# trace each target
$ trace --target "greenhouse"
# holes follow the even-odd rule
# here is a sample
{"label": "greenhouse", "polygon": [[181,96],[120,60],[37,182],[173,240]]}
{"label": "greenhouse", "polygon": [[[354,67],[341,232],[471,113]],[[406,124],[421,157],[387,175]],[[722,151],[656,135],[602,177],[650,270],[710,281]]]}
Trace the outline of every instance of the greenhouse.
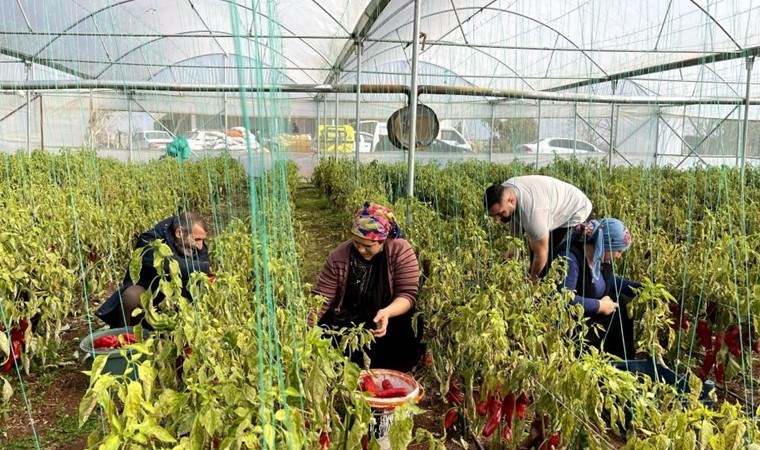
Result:
{"label": "greenhouse", "polygon": [[760,80],[753,62],[760,49],[760,7],[751,1],[701,0],[265,0],[0,0],[0,181],[3,228],[0,232],[0,429],[5,449],[85,449],[456,449],[745,449],[760,449],[760,330]]}

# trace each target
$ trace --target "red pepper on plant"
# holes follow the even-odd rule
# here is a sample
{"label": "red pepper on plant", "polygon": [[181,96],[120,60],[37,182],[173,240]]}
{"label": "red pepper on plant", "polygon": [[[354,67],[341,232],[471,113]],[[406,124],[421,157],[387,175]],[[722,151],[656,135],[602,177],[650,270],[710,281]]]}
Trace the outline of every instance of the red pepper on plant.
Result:
{"label": "red pepper on plant", "polygon": [[517,416],[519,420],[524,420],[525,412],[530,400],[527,394],[524,392],[520,394],[517,400],[516,407]]}
{"label": "red pepper on plant", "polygon": [[490,395],[486,398],[481,400],[477,403],[476,407],[476,411],[478,415],[482,417],[487,415],[488,411],[488,407],[489,405],[492,401],[492,395]]}
{"label": "red pepper on plant", "polygon": [[702,319],[698,321],[696,333],[698,337],[700,344],[705,348],[710,348],[712,344],[712,334],[707,321]]}
{"label": "red pepper on plant", "polygon": [[510,392],[504,399],[501,407],[502,411],[502,415],[504,419],[507,426],[511,426],[513,420],[514,414],[516,407],[516,400],[514,392]]}
{"label": "red pepper on plant", "polygon": [[328,433],[326,431],[322,431],[320,434],[319,442],[320,446],[320,450],[326,450],[330,448],[330,441]]}
{"label": "red pepper on plant", "polygon": [[716,361],[716,355],[714,351],[711,351],[706,354],[705,359],[697,375],[702,379],[705,379],[709,374],[711,372]]}
{"label": "red pepper on plant", "polygon": [[511,443],[513,438],[512,433],[511,426],[506,424],[502,430],[501,436],[506,442]]}
{"label": "red pepper on plant", "polygon": [[448,391],[445,396],[446,400],[451,403],[457,405],[462,405],[464,402],[464,396],[459,386],[455,383],[452,378],[449,382],[449,387]]}
{"label": "red pepper on plant", "polygon": [[459,408],[455,407],[448,410],[445,416],[444,422],[444,426],[446,430],[447,430],[453,426],[458,417],[458,409]]}
{"label": "red pepper on plant", "polygon": [[715,372],[716,382],[720,384],[725,384],[724,371],[724,365],[723,363],[719,363],[715,368]]}

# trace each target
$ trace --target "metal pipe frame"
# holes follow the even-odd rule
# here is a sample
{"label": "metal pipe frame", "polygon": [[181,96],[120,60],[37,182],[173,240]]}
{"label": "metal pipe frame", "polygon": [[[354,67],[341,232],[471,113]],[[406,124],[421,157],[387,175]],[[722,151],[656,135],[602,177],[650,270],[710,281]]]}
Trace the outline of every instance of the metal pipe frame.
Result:
{"label": "metal pipe frame", "polygon": [[740,163],[740,178],[742,182],[742,188],[744,184],[747,143],[747,132],[749,116],[749,109],[750,105],[749,101],[750,95],[750,83],[755,56],[749,56],[746,61],[746,68],[747,74],[745,98],[745,107],[743,125],[741,150]]}
{"label": "metal pipe frame", "polygon": [[363,45],[361,41],[356,41],[357,63],[356,93],[355,130],[355,135],[354,139],[355,143],[355,159],[354,163],[355,175],[355,179],[359,180],[360,154],[360,137],[359,133],[360,117],[361,83],[361,77]]}
{"label": "metal pipe frame", "polygon": [[[443,95],[566,102],[572,102],[629,105],[662,105],[667,106],[707,104],[716,105],[740,105],[745,103],[745,98],[723,97],[693,97],[663,96],[657,97],[605,95],[505,89],[497,89],[462,86],[430,85],[418,85],[416,95]],[[5,91],[29,90],[41,91],[50,90],[54,91],[69,90],[98,89],[120,91],[175,92],[192,92],[196,93],[211,92],[238,92],[241,87],[237,84],[218,85],[214,84],[177,84],[171,83],[82,80],[48,81],[0,81],[0,92]],[[359,88],[363,94],[397,94],[410,96],[413,89],[406,85],[394,84],[350,84],[285,84],[273,86],[254,86],[246,87],[247,92],[313,93],[322,94],[356,93]],[[749,105],[760,105],[760,98],[749,99]]]}
{"label": "metal pipe frame", "polygon": [[[576,113],[576,117],[578,118],[592,130],[602,141],[608,145],[611,143],[591,124],[584,118],[580,115]],[[629,166],[634,166],[626,157],[616,150],[615,151],[625,162],[629,164]]]}
{"label": "metal pipe frame", "polygon": [[[419,92],[418,85],[418,68],[420,50],[419,45],[419,32],[422,0],[414,0],[414,14],[413,37],[411,74],[412,95],[409,99],[410,113],[410,124],[409,147],[407,167],[407,196],[410,198],[414,196],[414,182],[415,178],[414,165],[414,158],[416,146],[417,105]],[[407,208],[407,221],[411,223],[411,211]]]}

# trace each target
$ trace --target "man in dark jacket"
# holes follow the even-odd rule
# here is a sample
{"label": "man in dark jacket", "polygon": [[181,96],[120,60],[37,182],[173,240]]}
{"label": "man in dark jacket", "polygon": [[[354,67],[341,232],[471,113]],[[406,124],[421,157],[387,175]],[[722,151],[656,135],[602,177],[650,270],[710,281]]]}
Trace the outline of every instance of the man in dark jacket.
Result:
{"label": "man in dark jacket", "polygon": [[[199,271],[209,274],[211,273],[205,241],[207,233],[207,226],[201,214],[189,212],[161,221],[150,230],[139,235],[135,248],[140,249],[157,240],[161,240],[168,245],[172,252],[171,258],[178,262],[181,273],[182,283],[186,286],[192,272]],[[148,248],[143,255],[139,279],[135,281],[131,279],[127,270],[122,286],[96,311],[95,315],[112,327],[130,326],[139,323],[143,316],[132,317],[133,310],[141,307],[140,295],[147,290],[157,291],[160,280],[154,264],[154,251]],[[153,304],[157,304],[164,300],[159,292]],[[189,293],[183,288],[183,296],[189,297]],[[164,262],[167,272],[169,260]]]}

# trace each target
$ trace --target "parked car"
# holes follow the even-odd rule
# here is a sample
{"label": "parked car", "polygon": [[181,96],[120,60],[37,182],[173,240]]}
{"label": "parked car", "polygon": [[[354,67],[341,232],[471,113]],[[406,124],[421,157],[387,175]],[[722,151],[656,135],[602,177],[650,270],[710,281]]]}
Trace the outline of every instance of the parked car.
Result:
{"label": "parked car", "polygon": [[457,149],[452,149],[453,152],[462,152],[469,153],[473,152],[472,146],[470,144],[459,131],[453,128],[441,128],[438,136],[436,140],[439,140]]}
{"label": "parked car", "polygon": [[452,144],[451,141],[439,139],[435,139],[431,145],[424,149],[419,150],[434,153],[473,153],[473,151],[469,144],[465,145],[458,144]]}
{"label": "parked car", "polygon": [[603,152],[595,146],[585,141],[562,138],[547,138],[529,143],[515,146],[515,153],[563,154],[584,153],[586,154],[601,153]]}
{"label": "parked car", "polygon": [[159,130],[147,130],[145,131],[140,131],[133,133],[133,146],[138,149],[153,150],[165,150],[168,144],[172,143],[174,136],[168,132]]}
{"label": "parked car", "polygon": [[[444,127],[439,130],[439,133],[435,141],[429,146],[428,151],[455,153],[469,153],[473,152],[472,146],[456,129]],[[399,149],[392,145],[388,138],[387,124],[377,121],[361,121],[360,126],[361,132],[372,136],[370,151],[374,152],[385,151],[398,151]],[[365,151],[361,146],[361,151]]]}

